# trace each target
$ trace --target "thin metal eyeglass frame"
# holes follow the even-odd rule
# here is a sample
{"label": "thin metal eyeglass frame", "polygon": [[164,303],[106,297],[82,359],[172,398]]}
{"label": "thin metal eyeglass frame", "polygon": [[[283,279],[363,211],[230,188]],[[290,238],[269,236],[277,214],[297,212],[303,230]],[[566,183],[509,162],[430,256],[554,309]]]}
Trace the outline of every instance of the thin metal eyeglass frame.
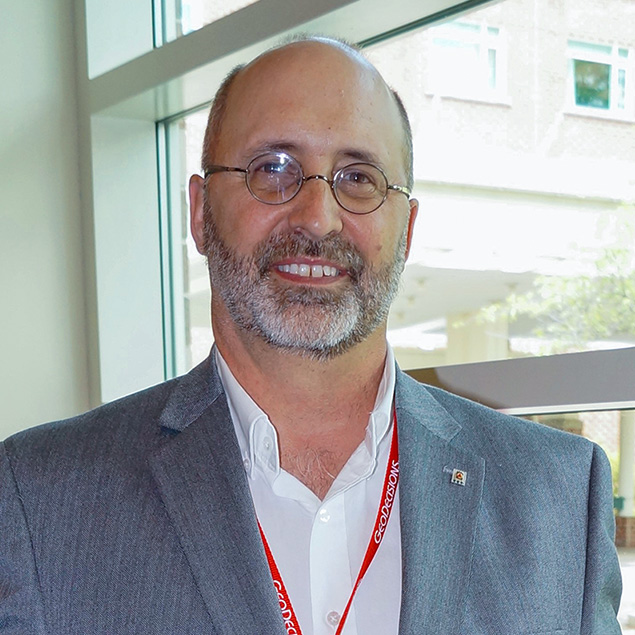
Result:
{"label": "thin metal eyeglass frame", "polygon": [[[388,192],[391,190],[399,192],[410,198],[412,192],[408,187],[389,183],[385,173],[379,166],[366,162],[354,162],[339,169],[331,179],[324,175],[317,174],[304,176],[301,163],[286,153],[264,153],[253,158],[246,168],[212,165],[205,171],[204,176],[206,178],[214,174],[225,172],[236,172],[244,174],[246,187],[253,198],[261,203],[269,205],[281,205],[289,202],[298,195],[304,184],[310,180],[322,180],[329,184],[332,193],[339,206],[350,213],[361,215],[369,214],[379,209],[387,199]],[[286,200],[276,202],[263,200],[256,195],[251,188],[249,182],[250,166],[257,160],[269,155],[287,158],[298,165],[301,175],[295,193]],[[372,167],[380,172],[386,182],[386,191],[382,199],[375,208],[367,211],[358,211],[352,210],[345,206],[338,197],[336,185],[341,174],[347,169],[357,165],[364,165]]]}

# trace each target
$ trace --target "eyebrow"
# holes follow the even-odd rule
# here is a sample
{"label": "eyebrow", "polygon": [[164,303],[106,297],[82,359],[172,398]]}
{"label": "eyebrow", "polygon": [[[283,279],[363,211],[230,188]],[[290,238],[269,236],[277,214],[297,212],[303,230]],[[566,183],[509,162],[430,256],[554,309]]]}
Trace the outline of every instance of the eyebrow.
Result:
{"label": "eyebrow", "polygon": [[268,141],[248,149],[245,155],[246,158],[253,158],[261,154],[264,154],[270,152],[284,152],[293,155],[301,150],[298,144],[291,141],[281,140],[275,140],[273,141]]}
{"label": "eyebrow", "polygon": [[352,159],[356,162],[370,163],[379,166],[383,168],[383,163],[377,155],[369,151],[355,148],[346,148],[339,151],[337,156],[347,157]]}
{"label": "eyebrow", "polygon": [[[245,157],[248,160],[262,154],[269,152],[285,152],[297,159],[297,154],[303,154],[303,149],[298,143],[287,140],[275,140],[265,142],[249,149]],[[373,164],[385,169],[384,164],[377,155],[370,151],[352,147],[340,149],[336,154],[336,164],[343,158],[352,160],[350,162],[361,162]]]}

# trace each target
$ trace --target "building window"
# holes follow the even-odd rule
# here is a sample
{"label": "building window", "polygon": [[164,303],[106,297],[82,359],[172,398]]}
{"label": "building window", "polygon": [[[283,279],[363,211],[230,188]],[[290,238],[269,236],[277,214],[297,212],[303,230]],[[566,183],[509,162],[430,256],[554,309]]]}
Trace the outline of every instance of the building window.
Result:
{"label": "building window", "polygon": [[500,100],[506,91],[506,59],[501,32],[499,28],[491,26],[484,22],[480,23],[453,21],[431,29],[432,40],[430,88],[436,94],[466,98],[490,100]]}
{"label": "building window", "polygon": [[626,116],[633,114],[633,55],[629,49],[616,46],[586,43],[578,41],[568,41],[570,93],[571,105],[576,109],[582,109],[591,113],[607,113],[611,115]]}

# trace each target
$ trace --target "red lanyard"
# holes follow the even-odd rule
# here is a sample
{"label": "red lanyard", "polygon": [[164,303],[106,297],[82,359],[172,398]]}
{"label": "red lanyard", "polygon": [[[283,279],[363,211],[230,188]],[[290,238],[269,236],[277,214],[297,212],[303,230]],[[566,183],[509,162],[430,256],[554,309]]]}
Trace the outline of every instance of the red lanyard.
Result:
{"label": "red lanyard", "polygon": [[[360,584],[375,556],[383,539],[390,516],[395,498],[399,478],[398,441],[396,413],[393,413],[393,431],[390,451],[382,493],[381,501],[372,534],[356,581],[341,618],[335,635],[340,635],[342,631],[356,592]],[[259,522],[258,523],[260,532],[280,606],[286,630],[288,635],[301,635],[301,630],[281,575]]]}

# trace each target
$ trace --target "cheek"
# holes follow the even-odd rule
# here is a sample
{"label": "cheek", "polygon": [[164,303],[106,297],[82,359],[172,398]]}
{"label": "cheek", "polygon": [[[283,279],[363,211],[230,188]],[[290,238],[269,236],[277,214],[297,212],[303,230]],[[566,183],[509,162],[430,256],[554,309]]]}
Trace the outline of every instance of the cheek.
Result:
{"label": "cheek", "polygon": [[222,201],[216,201],[211,207],[211,215],[220,236],[229,245],[239,253],[245,255],[252,253],[256,246],[268,238],[276,231],[279,220],[279,214],[272,213],[269,209],[261,209],[262,206],[250,198],[246,200],[242,197],[226,198]]}
{"label": "cheek", "polygon": [[377,242],[374,246],[374,251],[373,256],[378,256],[382,255],[382,253],[386,251],[386,245],[383,241],[381,242]]}
{"label": "cheek", "polygon": [[402,235],[403,229],[402,223],[381,223],[376,226],[367,234],[366,243],[368,246],[369,254],[372,259],[382,261],[392,260]]}

